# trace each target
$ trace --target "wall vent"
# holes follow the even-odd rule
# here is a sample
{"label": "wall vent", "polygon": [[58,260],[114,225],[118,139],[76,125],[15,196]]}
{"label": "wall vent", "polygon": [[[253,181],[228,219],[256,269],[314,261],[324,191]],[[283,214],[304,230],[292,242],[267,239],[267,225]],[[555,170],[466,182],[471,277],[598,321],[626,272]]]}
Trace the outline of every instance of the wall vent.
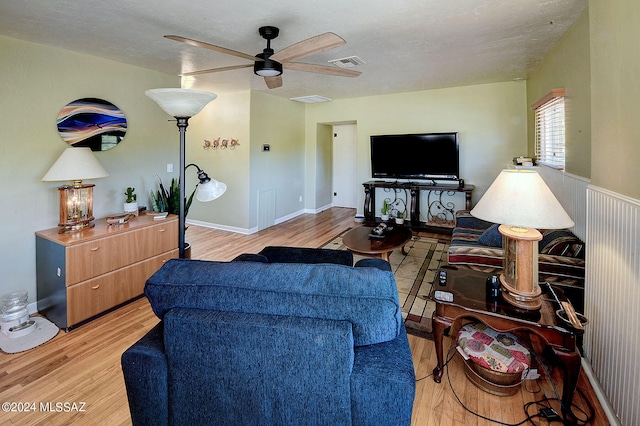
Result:
{"label": "wall vent", "polygon": [[354,67],[358,65],[362,65],[367,64],[362,59],[356,56],[351,56],[349,57],[341,58],[328,61],[328,62],[333,64],[341,68],[350,68]]}

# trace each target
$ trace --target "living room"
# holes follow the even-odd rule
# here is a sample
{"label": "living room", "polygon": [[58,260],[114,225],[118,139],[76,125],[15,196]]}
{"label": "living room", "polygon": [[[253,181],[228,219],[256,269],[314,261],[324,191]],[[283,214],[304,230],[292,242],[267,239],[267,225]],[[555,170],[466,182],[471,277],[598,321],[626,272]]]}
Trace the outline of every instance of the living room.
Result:
{"label": "living room", "polygon": [[[592,2],[567,33],[526,80],[493,83],[335,100],[329,103],[305,105],[257,91],[220,92],[216,86],[193,87],[218,93],[218,98],[191,120],[187,136],[187,158],[230,187],[223,197],[207,205],[194,202],[188,219],[223,230],[249,234],[257,231],[257,192],[263,188],[275,188],[278,198],[275,215],[279,222],[304,213],[316,213],[331,205],[331,190],[327,173],[330,167],[321,154],[325,148],[320,137],[332,123],[355,123],[357,130],[357,208],[362,205],[361,183],[370,180],[368,138],[370,134],[453,130],[461,133],[461,168],[464,180],[475,186],[474,203],[503,168],[519,155],[533,153],[532,115],[529,105],[554,87],[566,87],[571,114],[567,124],[567,174],[589,181],[591,193],[611,197],[637,208],[640,192],[637,165],[640,150],[636,137],[639,125],[633,114],[640,95],[635,81],[640,64],[634,55],[639,32],[631,18],[640,8],[622,1]],[[166,182],[177,174],[167,172],[167,164],[177,164],[177,127],[143,92],[148,88],[181,86],[180,77],[57,48],[2,36],[2,102],[6,125],[2,131],[1,176],[13,185],[5,189],[5,219],[1,225],[6,244],[1,248],[5,274],[0,286],[0,294],[19,289],[29,290],[30,303],[35,302],[36,292],[34,231],[54,227],[58,220],[58,193],[55,182],[41,182],[41,178],[66,146],[56,132],[55,120],[60,108],[76,98],[93,97],[111,100],[126,112],[129,126],[126,138],[115,150],[100,153],[99,159],[111,176],[96,181],[94,215],[99,218],[119,211],[125,188],[135,186],[142,202],[150,191],[156,189],[159,177]],[[638,235],[638,221],[626,212],[624,226],[612,223],[596,208],[601,201],[594,198],[574,219],[588,245],[585,315],[596,315],[601,299],[613,307],[603,315],[609,319],[638,312],[638,252],[628,246],[611,246],[610,235]],[[585,356],[597,365],[595,376],[603,382],[605,399],[613,397],[613,390],[623,378],[605,370],[612,346],[624,347],[625,355],[637,365],[638,348],[605,339],[606,330],[591,330],[585,342]],[[612,410],[624,419],[638,419],[637,401],[616,395]],[[203,142],[220,137],[240,141],[235,150],[204,150]],[[609,295],[611,281],[621,283],[619,293]],[[628,329],[614,333],[620,336],[632,335],[633,324],[625,324]],[[269,154],[261,151],[264,143],[272,145]],[[195,185],[195,176],[187,176],[187,185]],[[636,373],[631,382],[640,380]]]}

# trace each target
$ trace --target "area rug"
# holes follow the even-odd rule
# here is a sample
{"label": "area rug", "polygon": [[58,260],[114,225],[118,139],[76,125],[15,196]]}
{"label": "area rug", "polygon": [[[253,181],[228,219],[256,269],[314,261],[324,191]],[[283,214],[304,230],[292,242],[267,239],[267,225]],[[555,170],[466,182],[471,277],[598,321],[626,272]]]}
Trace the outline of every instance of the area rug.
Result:
{"label": "area rug", "polygon": [[33,316],[29,318],[36,321],[36,329],[28,334],[23,336],[10,338],[0,332],[0,350],[8,354],[18,353],[32,349],[50,340],[58,334],[59,328],[53,323],[42,317],[37,316]]}
{"label": "area rug", "polygon": [[[408,332],[428,338],[432,338],[432,315],[435,309],[435,303],[428,296],[435,280],[438,269],[447,265],[447,258],[448,244],[440,242],[437,238],[414,236],[410,242],[405,246],[406,256],[399,250],[394,251],[390,257],[390,263],[397,283],[399,300],[402,308],[402,315]],[[343,233],[321,247],[325,248],[347,250],[342,241]],[[365,257],[358,255],[354,255],[354,263]]]}

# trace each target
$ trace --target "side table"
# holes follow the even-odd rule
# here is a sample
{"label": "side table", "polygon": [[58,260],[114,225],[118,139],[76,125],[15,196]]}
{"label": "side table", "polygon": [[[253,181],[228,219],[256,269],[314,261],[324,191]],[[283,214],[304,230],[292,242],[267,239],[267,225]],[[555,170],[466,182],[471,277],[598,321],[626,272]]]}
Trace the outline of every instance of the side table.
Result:
{"label": "side table", "polygon": [[[437,359],[437,365],[433,371],[435,382],[440,383],[442,377],[444,364],[443,355],[443,336],[445,329],[451,327],[454,321],[464,318],[475,319],[496,330],[504,332],[523,331],[533,333],[540,337],[545,344],[552,349],[564,368],[564,374],[562,398],[564,419],[569,423],[575,423],[576,419],[570,411],[581,368],[581,358],[576,346],[577,330],[568,330],[556,316],[556,307],[553,301],[543,298],[542,307],[539,311],[528,311],[520,310],[507,303],[500,297],[495,300],[486,298],[486,279],[490,275],[465,268],[448,267],[441,269],[447,273],[447,281],[443,286],[436,281],[429,297],[437,303],[433,316],[433,333]],[[453,300],[449,302],[435,299],[435,291],[443,291],[453,294]]]}

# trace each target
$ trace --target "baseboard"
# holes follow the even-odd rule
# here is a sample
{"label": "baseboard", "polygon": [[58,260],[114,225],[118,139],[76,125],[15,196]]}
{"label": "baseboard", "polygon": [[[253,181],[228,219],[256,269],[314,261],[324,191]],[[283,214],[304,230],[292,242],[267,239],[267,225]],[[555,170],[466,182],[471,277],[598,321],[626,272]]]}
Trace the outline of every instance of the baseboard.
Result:
{"label": "baseboard", "polygon": [[[259,231],[258,227],[248,228],[242,228],[234,227],[196,220],[186,220],[187,225],[191,224],[208,228],[238,233],[245,235],[250,235]],[[274,225],[280,224],[303,214],[318,214],[333,207],[330,203],[329,205],[324,206],[317,209],[302,209],[285,216],[276,219]]]}
{"label": "baseboard", "polygon": [[600,383],[594,373],[589,362],[586,358],[582,357],[582,368],[590,383],[608,420],[611,425],[622,426],[622,425],[608,399]]}
{"label": "baseboard", "polygon": [[226,231],[248,235],[252,234],[258,231],[257,227],[249,229],[243,228],[234,227],[212,223],[203,221],[193,220],[187,220],[186,223],[188,225],[193,225],[200,226],[208,228]]}

